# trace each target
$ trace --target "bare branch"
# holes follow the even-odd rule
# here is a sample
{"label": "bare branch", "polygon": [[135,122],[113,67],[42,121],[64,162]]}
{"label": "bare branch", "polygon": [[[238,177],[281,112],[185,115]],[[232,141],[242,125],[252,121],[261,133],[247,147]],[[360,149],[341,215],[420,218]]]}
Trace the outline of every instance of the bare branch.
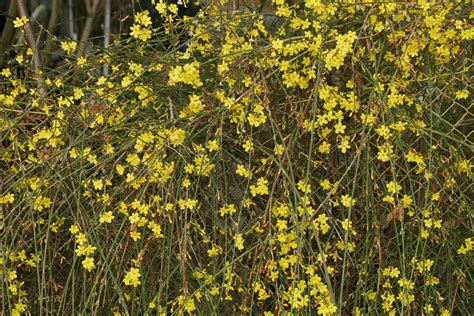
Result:
{"label": "bare branch", "polygon": [[[28,45],[32,51],[33,59],[33,64],[36,76],[38,86],[40,94],[44,96],[46,95],[45,82],[41,68],[41,60],[39,52],[37,47],[37,43],[29,20],[24,26],[24,30],[26,35],[26,38]],[[28,13],[25,4],[23,0],[16,0],[17,5],[20,16],[28,17]]]}
{"label": "bare branch", "polygon": [[13,19],[15,18],[17,10],[16,5],[14,1],[12,1],[9,7],[8,14],[4,14],[7,19],[6,20],[4,28],[2,35],[0,39],[0,62],[2,62],[4,57],[3,55],[7,50],[9,46],[10,46],[14,36],[15,31],[13,25]]}
{"label": "bare branch", "polygon": [[90,15],[92,10],[92,6],[90,0],[84,0],[85,5],[87,14]]}
{"label": "bare branch", "polygon": [[[104,47],[107,47],[110,43],[111,32],[110,28],[111,24],[111,0],[105,0],[104,24]],[[104,75],[108,77],[109,71],[107,65],[104,65]]]}
{"label": "bare branch", "polygon": [[[97,13],[99,5],[102,3],[102,0],[93,0],[93,3],[90,12],[88,9],[88,16],[87,16],[85,25],[81,35],[79,47],[77,55],[80,56],[84,54],[84,51],[88,40],[92,31],[94,19]],[[86,4],[90,5],[90,0],[85,0]]]}
{"label": "bare branch", "polygon": [[48,31],[46,47],[44,51],[43,58],[44,56],[44,64],[47,65],[50,57],[51,51],[52,53],[54,42],[53,44],[53,39],[58,20],[59,14],[59,7],[60,1],[58,0],[52,0],[52,10],[50,19],[48,25]]}

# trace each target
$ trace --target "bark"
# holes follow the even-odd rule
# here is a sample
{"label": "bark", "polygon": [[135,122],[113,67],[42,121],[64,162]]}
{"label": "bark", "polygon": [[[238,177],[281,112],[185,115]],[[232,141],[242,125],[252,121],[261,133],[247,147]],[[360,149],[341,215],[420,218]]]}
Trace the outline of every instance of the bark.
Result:
{"label": "bark", "polygon": [[15,32],[15,30],[13,26],[13,20],[17,13],[17,9],[15,1],[12,0],[9,7],[8,12],[8,16],[6,16],[5,26],[1,37],[0,44],[0,63],[3,63],[5,56],[6,51],[11,47],[11,44],[13,40]]}
{"label": "bark", "polygon": [[102,0],[93,0],[92,5],[90,0],[85,0],[85,3],[87,12],[87,16],[85,25],[81,35],[79,47],[78,52],[78,56],[80,56],[84,54],[86,45],[92,31],[93,27],[94,18],[96,17],[98,10],[100,4],[101,6]]}
{"label": "bark", "polygon": [[43,63],[44,65],[48,65],[50,57],[54,47],[54,43],[53,41],[58,21],[59,13],[60,9],[59,4],[60,6],[60,0],[52,0],[52,10],[48,25],[48,31],[46,43],[46,46],[44,50],[43,57],[44,58]]}

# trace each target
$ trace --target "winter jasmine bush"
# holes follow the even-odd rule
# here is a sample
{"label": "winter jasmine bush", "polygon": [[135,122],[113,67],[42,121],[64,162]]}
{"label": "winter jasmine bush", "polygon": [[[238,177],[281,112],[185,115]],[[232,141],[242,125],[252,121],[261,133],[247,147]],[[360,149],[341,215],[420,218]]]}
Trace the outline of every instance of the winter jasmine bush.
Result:
{"label": "winter jasmine bush", "polygon": [[[97,47],[91,54],[77,55],[77,42],[62,40],[65,65],[43,71],[41,81],[31,62],[33,51],[25,43],[16,48],[16,55],[1,72],[0,117],[1,154],[0,159],[1,258],[2,310],[11,315],[64,314],[166,315],[171,314],[331,315],[338,314],[470,314],[472,303],[472,149],[472,9],[465,1],[377,3],[303,1],[295,2],[273,1],[272,11],[257,13],[250,10],[223,11],[220,3],[205,5],[195,18],[179,18],[178,8],[189,4],[152,1],[156,10],[135,13],[133,27],[105,49]],[[14,26],[21,30],[30,20],[19,16]],[[164,24],[153,25],[152,16],[159,16]],[[101,74],[104,64],[110,71],[109,75]]]}

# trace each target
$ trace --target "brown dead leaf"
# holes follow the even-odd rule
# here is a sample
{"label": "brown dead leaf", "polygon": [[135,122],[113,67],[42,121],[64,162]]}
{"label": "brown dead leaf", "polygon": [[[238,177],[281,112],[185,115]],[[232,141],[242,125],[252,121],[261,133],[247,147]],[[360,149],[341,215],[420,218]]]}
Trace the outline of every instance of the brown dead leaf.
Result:
{"label": "brown dead leaf", "polygon": [[392,220],[396,220],[400,221],[400,222],[404,220],[404,218],[405,210],[402,208],[395,207],[393,212],[387,214],[386,219],[386,225],[388,226]]}

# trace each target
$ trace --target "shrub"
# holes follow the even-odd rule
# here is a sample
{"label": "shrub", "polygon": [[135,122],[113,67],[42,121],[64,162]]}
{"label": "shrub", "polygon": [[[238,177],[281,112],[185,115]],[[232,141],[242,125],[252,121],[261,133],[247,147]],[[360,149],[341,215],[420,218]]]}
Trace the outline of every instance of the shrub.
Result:
{"label": "shrub", "polygon": [[[472,12],[464,1],[368,4],[309,1],[293,4],[275,0],[272,13],[224,12],[206,5],[195,18],[178,18],[176,5],[158,1],[155,10],[136,13],[130,35],[124,34],[110,46],[77,58],[73,42],[63,42],[66,64],[46,72],[43,79],[34,73],[29,54],[19,46],[16,57],[3,71],[0,117],[2,142],[0,200],[2,211],[2,309],[8,313],[95,314],[301,314],[468,314],[472,303],[472,163],[472,104],[471,100]],[[164,24],[154,26],[149,16],[160,15]],[[105,64],[111,72],[107,77],[100,72]]]}

